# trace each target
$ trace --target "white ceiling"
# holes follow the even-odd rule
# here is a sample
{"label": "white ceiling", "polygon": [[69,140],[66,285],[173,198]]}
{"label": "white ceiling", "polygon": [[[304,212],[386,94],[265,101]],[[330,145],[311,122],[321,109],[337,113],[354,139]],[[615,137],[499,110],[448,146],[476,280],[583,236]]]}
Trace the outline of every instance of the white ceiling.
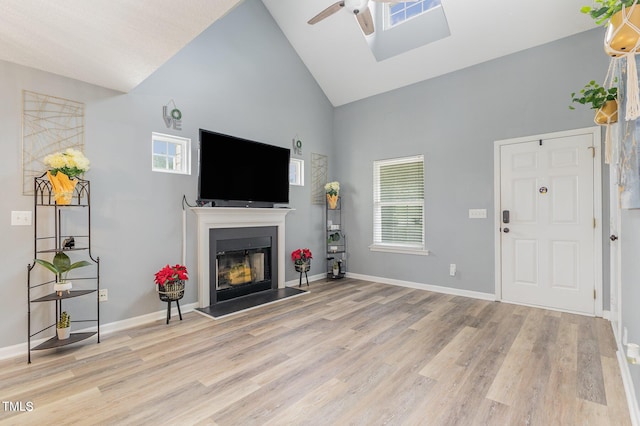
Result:
{"label": "white ceiling", "polygon": [[[449,37],[380,62],[376,61],[355,19],[343,10],[313,26],[306,24],[308,20],[336,0],[262,0],[292,45],[333,105],[338,106],[562,38],[593,28],[593,21],[578,11],[586,0],[539,0],[535,1],[483,0],[441,0],[452,33]],[[90,0],[0,0],[0,59],[43,70],[124,92],[130,91],[216,20],[242,0]]]}
{"label": "white ceiling", "polygon": [[124,92],[130,91],[216,20],[237,4],[240,0],[191,0],[187,1],[165,0],[0,0],[0,59],[46,71]]}
{"label": "white ceiling", "polygon": [[452,36],[377,63],[354,18],[345,9],[312,26],[305,22],[336,0],[262,0],[275,20],[334,106],[344,104],[431,78],[578,33],[595,27],[591,18],[578,12],[587,0],[481,0],[441,0]]}

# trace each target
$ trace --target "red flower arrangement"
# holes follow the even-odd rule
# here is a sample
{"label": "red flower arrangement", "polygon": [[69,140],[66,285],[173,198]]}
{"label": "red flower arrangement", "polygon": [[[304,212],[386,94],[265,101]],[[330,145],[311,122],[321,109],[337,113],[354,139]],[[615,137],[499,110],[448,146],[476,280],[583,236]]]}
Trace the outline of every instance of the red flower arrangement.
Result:
{"label": "red flower arrangement", "polygon": [[167,265],[160,270],[155,274],[155,283],[161,286],[179,281],[184,281],[188,280],[188,273],[186,267],[182,265],[176,264],[175,266],[171,266],[167,264]]}
{"label": "red flower arrangement", "polygon": [[291,253],[291,257],[294,264],[299,265],[304,263],[308,261],[306,260],[312,259],[312,255],[311,251],[307,248],[303,248],[305,249],[299,249],[295,250]]}

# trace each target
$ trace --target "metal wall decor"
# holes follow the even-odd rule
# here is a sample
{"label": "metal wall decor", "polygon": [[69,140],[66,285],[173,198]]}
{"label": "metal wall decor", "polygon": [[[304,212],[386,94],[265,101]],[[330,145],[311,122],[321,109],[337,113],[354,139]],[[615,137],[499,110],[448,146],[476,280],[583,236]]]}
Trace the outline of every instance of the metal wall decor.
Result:
{"label": "metal wall decor", "polygon": [[327,181],[327,170],[328,166],[327,156],[321,154],[313,153],[311,155],[311,198],[312,204],[317,204],[324,205],[326,197],[324,187]]}
{"label": "metal wall decor", "polygon": [[296,137],[292,139],[292,149],[294,154],[297,155],[301,156],[303,154],[302,149],[303,144],[302,142],[296,134]]}
{"label": "metal wall decor", "polygon": [[33,187],[34,177],[41,175],[47,168],[43,162],[45,156],[71,148],[84,151],[84,135],[85,125],[84,121],[85,107],[84,103],[29,91],[23,90],[22,138],[23,152],[22,158],[23,180],[23,195],[33,195]]}
{"label": "metal wall decor", "polygon": [[[171,99],[168,104],[163,106],[163,119],[167,128],[172,128],[175,130],[182,130],[182,113],[177,107],[173,99]],[[168,106],[172,104],[173,107],[170,111]]]}

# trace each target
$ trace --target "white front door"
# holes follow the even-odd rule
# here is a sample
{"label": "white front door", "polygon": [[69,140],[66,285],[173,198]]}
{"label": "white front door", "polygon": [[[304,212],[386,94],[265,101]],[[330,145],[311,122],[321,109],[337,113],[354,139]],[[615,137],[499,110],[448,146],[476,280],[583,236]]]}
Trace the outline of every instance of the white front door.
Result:
{"label": "white front door", "polygon": [[595,148],[592,134],[587,133],[500,145],[499,150],[500,172],[500,216],[501,294],[504,301],[540,306],[594,315],[595,311],[595,294],[596,286],[594,262],[598,262],[595,255],[594,172],[594,160]]}

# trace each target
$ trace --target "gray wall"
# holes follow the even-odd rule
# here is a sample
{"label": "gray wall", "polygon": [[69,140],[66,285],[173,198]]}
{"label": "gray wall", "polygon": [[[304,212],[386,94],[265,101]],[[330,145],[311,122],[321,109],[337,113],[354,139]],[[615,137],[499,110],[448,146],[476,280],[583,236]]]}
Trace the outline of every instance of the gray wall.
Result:
{"label": "gray wall", "polygon": [[[640,343],[640,310],[638,306],[640,299],[640,262],[638,262],[638,256],[640,252],[640,210],[621,210],[620,234],[621,262],[621,293],[620,297],[622,306],[621,312],[622,324],[628,331],[628,343]],[[640,399],[640,365],[629,364],[629,368],[634,384],[636,397]]]}
{"label": "gray wall", "polygon": [[[578,90],[591,79],[604,79],[609,60],[602,50],[602,31],[594,30],[578,35],[340,107],[335,110],[334,131],[337,174],[344,188],[346,227],[349,231],[349,270],[355,273],[494,294],[494,290],[493,143],[497,140],[593,126],[593,113],[587,108],[569,111],[570,93]],[[372,242],[372,164],[374,160],[406,156],[424,153],[425,163],[426,244],[432,255],[420,256],[372,252],[367,248]],[[469,208],[487,208],[488,219],[468,219]],[[449,276],[449,263],[457,264],[458,274],[454,277]],[[608,275],[605,280],[605,307],[608,307]]]}
{"label": "gray wall", "polygon": [[[196,198],[198,129],[204,128],[290,148],[292,139],[297,135],[303,140],[308,183],[311,152],[331,155],[333,108],[260,1],[248,0],[210,27],[129,94],[122,94],[61,77],[0,61],[0,85],[3,158],[0,170],[0,186],[5,189],[0,209],[0,231],[3,237],[0,260],[3,294],[0,300],[0,348],[24,342],[26,338],[26,267],[33,257],[33,227],[10,227],[10,210],[32,210],[33,198],[21,195],[21,90],[28,90],[86,102],[86,154],[93,164],[86,176],[92,184],[93,253],[101,258],[101,287],[109,289],[109,301],[100,305],[102,322],[108,323],[162,310],[166,306],[157,299],[152,275],[163,265],[181,261],[181,221],[183,193],[192,204]],[[290,206],[297,209],[287,216],[286,253],[298,247],[309,247],[313,253],[322,253],[322,206],[311,205],[309,184],[303,187],[291,187]],[[150,138],[153,131],[192,138],[192,175],[186,176],[150,172]],[[197,280],[195,218],[190,212],[187,216],[189,237],[187,264],[191,275],[184,303],[196,302]],[[172,98],[183,113],[183,131],[166,129],[161,110]],[[297,277],[291,262],[287,262],[287,280]],[[311,274],[325,271],[322,262],[314,262]]]}

